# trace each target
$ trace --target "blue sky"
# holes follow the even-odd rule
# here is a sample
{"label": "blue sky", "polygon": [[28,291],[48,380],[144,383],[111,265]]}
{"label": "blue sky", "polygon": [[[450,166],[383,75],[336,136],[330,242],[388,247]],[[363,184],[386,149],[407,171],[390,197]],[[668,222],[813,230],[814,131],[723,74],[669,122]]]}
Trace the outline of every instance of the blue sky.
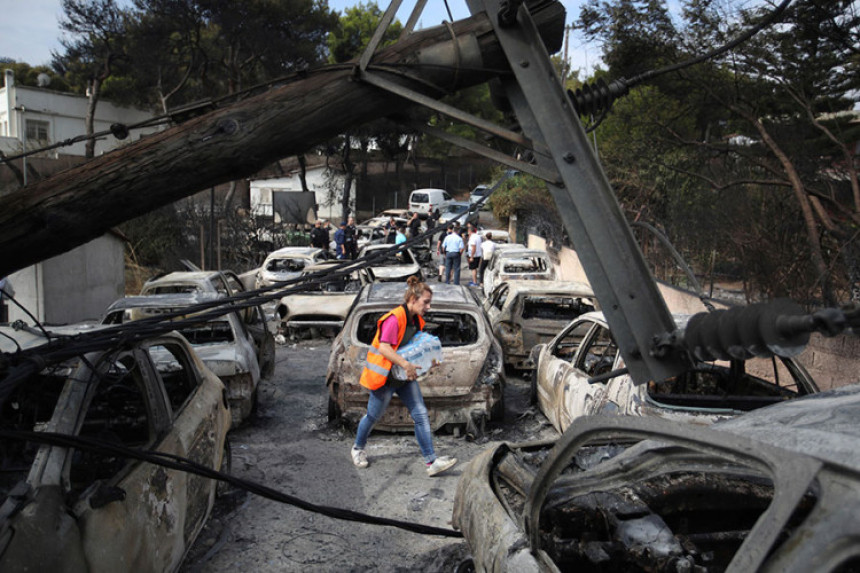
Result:
{"label": "blue sky", "polygon": [[[61,13],[60,0],[0,0],[0,55],[35,65],[50,63],[51,50],[60,50],[58,21]],[[569,56],[573,68],[591,71],[599,57],[597,46],[586,46],[572,34]],[[436,26],[448,17],[443,0],[428,0],[418,27]],[[469,12],[464,0],[448,0],[454,20],[469,17]],[[578,15],[579,7],[586,0],[561,0],[567,11],[568,24]],[[415,2],[409,0],[404,0],[397,18],[405,24]],[[332,9],[340,11],[359,3],[355,0],[329,0],[329,5]],[[385,9],[387,2],[379,1],[380,8]]]}

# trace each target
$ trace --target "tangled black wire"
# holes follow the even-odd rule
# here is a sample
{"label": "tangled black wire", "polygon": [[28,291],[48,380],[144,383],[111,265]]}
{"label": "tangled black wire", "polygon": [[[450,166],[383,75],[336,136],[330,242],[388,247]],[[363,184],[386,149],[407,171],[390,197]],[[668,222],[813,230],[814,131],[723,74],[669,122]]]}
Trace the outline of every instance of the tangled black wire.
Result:
{"label": "tangled black wire", "polygon": [[301,509],[337,519],[393,527],[416,533],[449,537],[463,537],[459,531],[375,516],[351,510],[315,504],[257,483],[224,473],[177,455],[154,451],[147,451],[121,446],[116,444],[95,439],[52,432],[35,432],[13,431],[0,429],[0,438],[75,449],[103,455],[132,459],[221,481],[268,499],[297,507]]}

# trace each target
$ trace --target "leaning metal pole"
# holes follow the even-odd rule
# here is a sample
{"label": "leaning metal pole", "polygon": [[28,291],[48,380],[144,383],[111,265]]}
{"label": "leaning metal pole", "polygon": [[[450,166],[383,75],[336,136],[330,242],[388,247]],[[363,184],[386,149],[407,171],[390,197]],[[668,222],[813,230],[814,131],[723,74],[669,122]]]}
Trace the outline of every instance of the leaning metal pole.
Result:
{"label": "leaning metal pole", "polygon": [[550,154],[535,153],[537,164],[545,169],[558,171],[562,185],[547,183],[567,231],[571,238],[632,377],[638,383],[665,379],[683,372],[689,365],[686,354],[673,348],[659,356],[650,351],[656,337],[675,329],[674,321],[649,270],[600,164],[588,142],[585,132],[564,91],[526,6],[494,0],[467,0],[472,14],[486,11],[515,77],[502,82],[525,135],[542,145]]}

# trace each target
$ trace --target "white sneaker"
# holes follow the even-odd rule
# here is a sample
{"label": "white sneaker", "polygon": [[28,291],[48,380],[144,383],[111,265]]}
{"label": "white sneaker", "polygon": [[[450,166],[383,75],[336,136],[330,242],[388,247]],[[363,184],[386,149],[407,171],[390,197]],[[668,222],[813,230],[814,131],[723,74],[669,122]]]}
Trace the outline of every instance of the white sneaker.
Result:
{"label": "white sneaker", "polygon": [[354,465],[359,468],[365,468],[368,466],[368,462],[365,450],[353,447],[351,450],[351,454]]}
{"label": "white sneaker", "polygon": [[454,466],[457,462],[456,458],[446,456],[442,456],[436,458],[432,464],[426,466],[426,469],[428,476],[434,476],[447,470]]}

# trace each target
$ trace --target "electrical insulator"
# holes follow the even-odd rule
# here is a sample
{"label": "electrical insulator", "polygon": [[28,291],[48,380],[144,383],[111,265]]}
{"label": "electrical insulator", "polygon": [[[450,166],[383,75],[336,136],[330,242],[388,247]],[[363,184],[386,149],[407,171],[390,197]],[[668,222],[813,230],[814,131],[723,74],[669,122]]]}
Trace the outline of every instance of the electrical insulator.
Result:
{"label": "electrical insulator", "polygon": [[577,114],[581,116],[586,115],[597,115],[602,112],[609,109],[615,100],[629,93],[629,84],[624,78],[612,81],[608,86],[602,78],[591,84],[585,84],[575,91],[567,90],[568,95]]}

